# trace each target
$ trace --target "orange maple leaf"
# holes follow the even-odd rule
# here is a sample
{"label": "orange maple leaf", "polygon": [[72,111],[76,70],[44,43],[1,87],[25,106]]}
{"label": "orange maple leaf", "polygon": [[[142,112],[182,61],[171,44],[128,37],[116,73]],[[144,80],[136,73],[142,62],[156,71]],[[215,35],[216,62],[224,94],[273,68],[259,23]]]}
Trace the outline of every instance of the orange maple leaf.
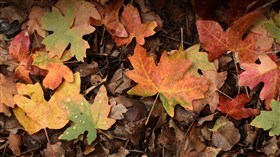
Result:
{"label": "orange maple leaf", "polygon": [[72,72],[70,68],[69,68],[63,64],[63,61],[59,60],[58,57],[50,58],[48,58],[48,54],[43,52],[38,51],[32,56],[34,60],[32,64],[42,69],[47,70],[49,71],[43,81],[43,83],[44,87],[49,88],[53,90],[57,88],[61,83],[63,79],[63,78],[68,82],[72,82],[74,81],[74,77]]}
{"label": "orange maple leaf", "polygon": [[126,75],[131,79],[138,83],[137,85],[128,91],[128,94],[135,95],[143,96],[145,97],[154,95],[158,93],[165,109],[170,116],[174,117],[174,108],[178,103],[185,108],[193,109],[192,101],[196,99],[204,98],[204,94],[208,89],[208,80],[200,77],[196,77],[191,74],[186,73],[191,65],[191,61],[177,55],[179,57],[173,56],[169,57],[167,53],[163,53],[157,67],[153,57],[149,57],[146,55],[146,51],[141,45],[136,45],[133,56],[129,57],[129,59],[134,69],[126,72]]}
{"label": "orange maple leaf", "polygon": [[[208,60],[213,61],[227,51],[238,52],[238,59],[243,63],[245,62],[252,63],[256,61],[258,57],[257,56],[258,53],[262,53],[271,48],[273,40],[269,43],[264,44],[270,44],[270,46],[263,46],[263,42],[259,42],[265,39],[263,34],[250,32],[243,41],[244,33],[251,27],[253,22],[262,15],[263,11],[262,10],[258,10],[247,14],[236,20],[225,32],[218,22],[209,20],[198,20],[196,23],[200,41],[202,42],[202,46],[209,52]],[[265,40],[269,40],[267,36]]]}
{"label": "orange maple leaf", "polygon": [[99,12],[101,16],[101,20],[99,20],[91,18],[90,23],[97,26],[101,26],[103,23],[105,28],[112,36],[124,37],[128,37],[128,34],[122,23],[119,20],[119,11],[123,4],[123,0],[113,0],[115,1],[111,1],[110,4],[104,6],[99,3],[93,2],[96,6],[96,7]]}
{"label": "orange maple leaf", "polygon": [[157,26],[157,22],[155,21],[150,22],[148,23],[144,23],[144,25],[141,21],[140,15],[137,9],[133,5],[129,4],[124,9],[122,13],[122,16],[125,27],[128,33],[129,34],[127,38],[122,38],[115,36],[112,37],[115,41],[117,45],[117,46],[126,45],[130,44],[130,43],[134,37],[136,38],[136,42],[141,45],[142,45],[145,43],[145,39],[143,38],[151,36],[156,33],[155,32],[154,30]]}

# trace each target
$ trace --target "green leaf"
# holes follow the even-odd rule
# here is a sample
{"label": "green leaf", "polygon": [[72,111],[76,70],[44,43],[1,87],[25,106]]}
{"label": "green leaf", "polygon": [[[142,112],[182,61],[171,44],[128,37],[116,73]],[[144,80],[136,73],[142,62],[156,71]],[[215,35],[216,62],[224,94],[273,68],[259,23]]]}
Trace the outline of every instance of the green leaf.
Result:
{"label": "green leaf", "polygon": [[60,139],[71,140],[76,139],[79,135],[84,133],[86,131],[88,132],[87,136],[88,138],[87,140],[89,144],[93,142],[96,139],[97,135],[96,129],[100,129],[105,130],[109,129],[115,122],[115,119],[109,118],[108,117],[111,107],[108,103],[108,98],[105,86],[101,86],[92,105],[88,103],[85,99],[80,103],[75,102],[70,99],[68,101],[64,102],[64,107],[67,111],[69,120],[73,121],[74,123],[71,127],[67,128],[63,134],[58,138]]}
{"label": "green leaf", "polygon": [[280,13],[277,14],[266,23],[264,24],[266,28],[269,33],[269,35],[273,37],[274,38],[275,38],[276,43],[280,43]]}
{"label": "green leaf", "polygon": [[73,13],[73,6],[70,6],[68,10],[66,12],[64,16],[62,14],[58,9],[54,7],[52,8],[52,12],[48,13],[41,17],[42,28],[49,31],[52,31],[53,33],[45,38],[42,42],[46,46],[46,50],[50,52],[49,53],[50,57],[58,56],[60,59],[61,57],[68,46],[70,43],[70,53],[77,58],[78,61],[83,61],[83,58],[86,57],[86,49],[89,48],[89,43],[81,38],[85,35],[91,33],[96,29],[90,25],[86,24],[81,25],[72,27],[73,23],[74,23],[75,17]]}
{"label": "green leaf", "polygon": [[265,130],[270,130],[269,132],[269,136],[275,136],[280,135],[280,102],[278,101],[272,100],[270,104],[270,106],[272,109],[272,111],[261,111],[260,115],[255,118],[252,122],[251,125],[257,127],[257,128],[261,128]]}

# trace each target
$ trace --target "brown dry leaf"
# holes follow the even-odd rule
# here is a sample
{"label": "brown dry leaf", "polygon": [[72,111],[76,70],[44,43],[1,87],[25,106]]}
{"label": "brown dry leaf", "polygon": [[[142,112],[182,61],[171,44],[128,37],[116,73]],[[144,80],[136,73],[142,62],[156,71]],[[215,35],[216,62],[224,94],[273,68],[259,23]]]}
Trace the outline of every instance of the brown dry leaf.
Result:
{"label": "brown dry leaf", "polygon": [[9,146],[8,146],[12,151],[14,155],[20,154],[21,153],[21,149],[20,148],[22,144],[21,137],[20,135],[14,134],[10,132],[8,139]]}
{"label": "brown dry leaf", "polygon": [[[279,152],[280,149],[277,143],[278,143],[278,141],[275,135],[274,137],[273,137],[266,142],[263,143],[264,147],[263,145],[262,151],[268,156],[278,156],[280,154],[280,150]],[[277,154],[278,152],[278,155]]]}
{"label": "brown dry leaf", "polygon": [[61,146],[61,142],[58,142],[54,144],[49,144],[48,142],[47,147],[44,151],[43,150],[45,156],[48,157],[55,157],[53,156],[58,157],[65,157],[65,151]]}
{"label": "brown dry leaf", "polygon": [[199,157],[216,157],[221,150],[220,148],[210,147],[206,147],[199,155]]}
{"label": "brown dry leaf", "polygon": [[13,5],[10,5],[6,7],[2,7],[0,11],[0,18],[5,18],[9,20],[9,22],[11,22],[17,20],[18,20],[20,24],[21,23],[26,20],[27,16],[27,13],[24,11],[20,9]]}
{"label": "brown dry leaf", "polygon": [[79,72],[81,77],[83,77],[90,76],[96,74],[99,70],[98,65],[99,64],[93,61],[90,64],[86,63],[79,64],[75,69],[75,72]]}
{"label": "brown dry leaf", "polygon": [[217,112],[214,113],[204,117],[202,117],[198,119],[198,123],[197,126],[201,126],[204,122],[209,121],[213,121],[214,116],[219,113]]}
{"label": "brown dry leaf", "polygon": [[221,148],[221,150],[226,151],[231,150],[234,145],[238,143],[241,137],[241,136],[238,129],[235,127],[233,123],[226,118],[222,116],[218,119],[217,119],[214,126],[211,130],[213,132],[212,137],[212,144],[218,148]]}
{"label": "brown dry leaf", "polygon": [[120,147],[117,153],[113,154],[109,154],[108,157],[124,157],[128,155],[129,153],[129,151],[123,147]]}
{"label": "brown dry leaf", "polygon": [[41,27],[40,17],[44,15],[43,14],[49,11],[47,8],[42,8],[37,6],[33,6],[31,10],[29,15],[29,19],[27,23],[28,28],[27,29],[28,33],[32,34],[36,31],[40,36],[45,38],[46,36],[46,30],[43,30]]}
{"label": "brown dry leaf", "polygon": [[13,108],[15,104],[15,102],[13,98],[14,95],[17,94],[16,85],[13,81],[13,78],[9,76],[7,77],[6,77],[0,73],[0,112],[2,112],[7,116],[11,116],[11,114],[8,107],[12,107]]}
{"label": "brown dry leaf", "polygon": [[97,19],[95,20],[100,20],[101,18],[101,17],[99,13],[95,7],[95,5],[91,3],[84,0],[59,0],[56,4],[55,6],[60,9],[60,10],[64,15],[70,6],[74,6],[74,11],[73,11],[75,18],[76,16],[73,27],[74,26],[77,26],[87,24],[89,25],[90,23],[90,18]]}
{"label": "brown dry leaf", "polygon": [[130,79],[124,74],[124,70],[121,68],[117,70],[114,74],[108,85],[109,89],[112,94],[122,94],[123,90],[130,88],[131,88],[131,79]]}
{"label": "brown dry leaf", "polygon": [[110,98],[109,102],[110,100],[110,104],[114,104],[114,103],[118,104],[122,104],[126,107],[130,107],[133,106],[133,105],[135,101],[136,100],[131,99],[121,95],[118,95],[118,96],[111,98]]}
{"label": "brown dry leaf", "polygon": [[122,104],[116,104],[118,103],[111,104],[110,102],[110,105],[112,105],[111,111],[110,112],[109,117],[117,120],[121,120],[124,119],[124,115],[122,114],[124,114],[128,111],[126,107]]}
{"label": "brown dry leaf", "polygon": [[147,113],[147,109],[145,108],[145,104],[142,102],[138,100],[134,102],[132,107],[128,108],[128,110],[125,114],[125,119],[130,122],[135,122],[146,117]]}

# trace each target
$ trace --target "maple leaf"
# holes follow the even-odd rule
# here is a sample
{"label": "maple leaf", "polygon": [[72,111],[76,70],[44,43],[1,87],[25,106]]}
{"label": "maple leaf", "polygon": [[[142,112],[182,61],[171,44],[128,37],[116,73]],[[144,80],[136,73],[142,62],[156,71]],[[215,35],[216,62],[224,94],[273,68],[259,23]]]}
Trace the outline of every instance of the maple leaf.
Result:
{"label": "maple leaf", "polygon": [[260,97],[263,101],[265,99],[269,101],[272,99],[276,99],[280,94],[280,70],[278,65],[274,62],[273,62],[271,58],[266,55],[259,55],[259,59],[261,63],[262,64],[248,63],[244,63],[240,65],[246,70],[244,72],[240,74],[240,78],[238,82],[239,86],[249,86],[250,89],[252,89],[262,82],[264,83],[264,85],[260,93]]}
{"label": "maple leaf", "polygon": [[71,126],[72,127],[67,128],[63,134],[58,138],[60,139],[71,140],[76,138],[81,134],[82,134],[86,131],[88,131],[87,138],[88,136],[88,144],[92,143],[96,138],[97,136],[96,129],[100,129],[105,130],[109,129],[115,122],[115,119],[109,118],[108,117],[111,107],[108,103],[108,98],[105,86],[101,86],[96,96],[93,104],[92,105],[88,103],[85,99],[82,102],[78,103],[74,101],[68,101],[64,102],[65,107],[69,113],[69,119],[75,123]]}
{"label": "maple leaf", "polygon": [[40,17],[44,15],[43,14],[47,12],[48,10],[49,9],[39,7],[37,6],[33,6],[31,9],[29,16],[29,19],[27,23],[28,28],[27,29],[30,34],[32,34],[36,31],[39,35],[45,38],[46,36],[46,31],[41,28],[41,24]]}
{"label": "maple leaf", "polygon": [[[209,55],[208,58],[211,62],[220,56],[227,51],[238,52],[238,58],[241,63],[247,62],[251,63],[257,61],[257,53],[263,53],[266,49],[262,49],[262,42],[259,42],[261,36],[263,41],[263,35],[251,32],[246,36],[244,40],[242,40],[244,34],[250,28],[252,24],[257,18],[261,16],[263,11],[258,10],[247,14],[243,16],[237,20],[224,32],[223,28],[219,24],[219,23],[214,21],[208,20],[198,20],[196,23],[200,41],[202,42],[203,47],[207,50]],[[261,44],[261,46],[256,44],[256,43]]]}
{"label": "maple leaf", "polygon": [[83,61],[83,59],[86,55],[86,49],[89,48],[89,44],[82,38],[83,36],[84,35],[92,33],[95,29],[95,28],[87,24],[72,27],[75,18],[73,14],[74,8],[69,6],[69,7],[64,16],[62,14],[58,9],[54,7],[52,8],[52,12],[44,14],[45,15],[41,17],[42,27],[42,28],[49,31],[53,31],[53,34],[50,35],[45,38],[42,42],[46,46],[46,50],[49,51],[49,56],[52,57],[57,56],[60,58],[65,50],[68,46],[70,43],[70,51],[73,56],[75,55],[76,59],[79,61]]}
{"label": "maple leaf", "polygon": [[273,100],[270,102],[270,106],[272,110],[273,111],[261,111],[260,115],[256,116],[256,118],[249,124],[258,128],[261,128],[265,130],[269,130],[269,136],[276,136],[280,135],[280,117],[279,119],[280,111],[280,102],[278,101]]}
{"label": "maple leaf", "polygon": [[235,98],[231,100],[227,98],[224,96],[220,96],[220,101],[219,105],[217,109],[223,113],[225,113],[233,118],[237,120],[241,120],[243,118],[247,118],[251,116],[255,116],[260,113],[258,109],[247,108],[243,107],[249,102],[250,102],[251,98],[248,98],[246,94],[240,94],[235,97]]}
{"label": "maple leaf", "polygon": [[140,15],[137,9],[133,5],[129,4],[126,6],[125,6],[123,11],[122,14],[123,21],[126,29],[128,33],[128,37],[126,38],[122,38],[115,36],[111,37],[115,40],[117,46],[126,45],[130,44],[130,43],[134,37],[136,38],[136,42],[141,45],[143,45],[145,42],[145,37],[153,36],[151,35],[155,34],[155,33],[154,29],[157,27],[157,23],[158,22],[154,21],[148,23],[144,23],[144,25],[141,21]]}
{"label": "maple leaf", "polygon": [[99,20],[91,19],[91,23],[94,25],[101,26],[103,23],[105,28],[112,36],[124,37],[128,37],[128,34],[122,23],[119,20],[119,11],[123,4],[123,0],[113,0],[115,1],[111,1],[109,5],[107,5],[103,6],[98,3],[95,3],[98,10],[99,11],[102,18]]}
{"label": "maple leaf", "polygon": [[280,43],[280,13],[278,13],[267,22],[264,24],[266,28],[266,29],[269,33],[269,35],[273,37],[274,38],[275,38],[276,43]]}
{"label": "maple leaf", "polygon": [[80,84],[81,82],[79,73],[74,74],[74,82],[70,83],[65,81],[59,86],[54,94],[47,102],[44,97],[44,93],[39,83],[33,84],[27,84],[27,85],[20,83],[17,84],[17,88],[18,94],[13,97],[18,107],[13,110],[16,116],[19,121],[24,127],[29,134],[33,134],[44,128],[59,129],[65,126],[68,122],[67,115],[65,111],[62,106],[63,106],[62,101],[65,101],[71,98],[76,101],[80,101],[84,98],[80,93]]}
{"label": "maple leaf", "polygon": [[10,77],[6,77],[0,73],[0,112],[2,112],[7,116],[11,116],[11,114],[8,107],[12,107],[13,108],[15,104],[15,102],[13,98],[13,94],[14,96],[17,92],[15,84],[12,80],[14,80]]}
{"label": "maple leaf", "polygon": [[165,53],[162,54],[160,61],[157,67],[153,57],[147,57],[146,51],[141,45],[136,45],[133,56],[129,57],[129,59],[134,69],[126,72],[126,75],[131,79],[138,83],[137,85],[128,91],[128,94],[133,95],[137,95],[146,97],[148,96],[152,96],[158,93],[165,109],[170,116],[174,117],[174,109],[175,105],[179,104],[185,108],[191,109],[193,108],[191,104],[193,100],[203,98],[205,93],[208,89],[208,80],[200,77],[196,77],[190,74],[185,74],[191,65],[192,63],[191,61],[181,57],[175,57],[169,56]]}
{"label": "maple leaf", "polygon": [[27,31],[22,31],[17,35],[15,36],[10,44],[9,49],[9,53],[13,59],[19,62],[19,64],[17,68],[15,70],[15,74],[14,72],[15,77],[20,78],[27,82],[28,83],[32,83],[32,81],[29,76],[30,70],[30,65],[31,67],[30,60],[31,58],[29,50],[30,42],[30,40],[29,35]]}
{"label": "maple leaf", "polygon": [[[227,76],[227,72],[222,72],[218,73],[216,68],[218,63],[218,61],[215,62],[215,64],[208,61],[208,54],[205,52],[199,52],[200,46],[201,45],[197,44],[192,46],[185,50],[180,49],[171,51],[170,53],[174,53],[175,52],[174,56],[182,58],[182,57],[190,60],[193,61],[192,64],[188,70],[187,73],[193,74],[196,77],[204,77],[204,78],[209,80],[210,85],[209,86],[209,90],[205,93],[205,97],[202,99],[198,99],[193,101],[194,110],[198,111],[199,110],[207,104],[211,105],[210,106],[210,110],[213,112],[215,111],[217,106],[219,102],[219,95],[217,91],[218,89],[222,87]],[[198,73],[200,69],[201,73]]]}
{"label": "maple leaf", "polygon": [[93,4],[89,2],[82,0],[59,0],[55,5],[55,7],[59,8],[62,13],[65,14],[67,13],[67,9],[70,7],[74,6],[74,10],[73,13],[75,18],[73,26],[75,26],[87,24],[89,25],[90,23],[90,18],[93,18],[97,20],[100,20],[101,18],[99,13]]}
{"label": "maple leaf", "polygon": [[38,51],[33,55],[33,65],[34,65],[42,69],[48,70],[48,72],[43,81],[43,86],[47,88],[49,88],[53,90],[57,88],[61,83],[63,78],[68,82],[73,82],[74,80],[73,74],[71,70],[66,66],[63,63],[63,61],[59,60],[57,57],[51,58],[48,57],[47,53],[46,53]]}

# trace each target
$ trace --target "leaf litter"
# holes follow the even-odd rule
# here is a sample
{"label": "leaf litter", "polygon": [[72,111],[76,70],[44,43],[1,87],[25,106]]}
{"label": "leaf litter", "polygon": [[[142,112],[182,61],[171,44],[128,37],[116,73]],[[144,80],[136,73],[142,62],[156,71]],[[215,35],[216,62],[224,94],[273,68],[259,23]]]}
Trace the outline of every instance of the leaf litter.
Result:
{"label": "leaf litter", "polygon": [[[244,1],[188,1],[179,0],[171,1],[139,0],[130,2],[121,0],[112,1],[82,0],[75,1],[57,0],[28,1],[22,2],[12,0],[3,4],[0,20],[1,55],[10,58],[1,60],[0,71],[1,75],[0,120],[0,151],[5,156],[17,155],[28,156],[36,155],[55,156],[211,156],[279,156],[279,128],[277,115],[279,110],[279,33],[279,2],[269,1],[256,2],[252,0]],[[14,71],[9,67],[15,67]]]}

